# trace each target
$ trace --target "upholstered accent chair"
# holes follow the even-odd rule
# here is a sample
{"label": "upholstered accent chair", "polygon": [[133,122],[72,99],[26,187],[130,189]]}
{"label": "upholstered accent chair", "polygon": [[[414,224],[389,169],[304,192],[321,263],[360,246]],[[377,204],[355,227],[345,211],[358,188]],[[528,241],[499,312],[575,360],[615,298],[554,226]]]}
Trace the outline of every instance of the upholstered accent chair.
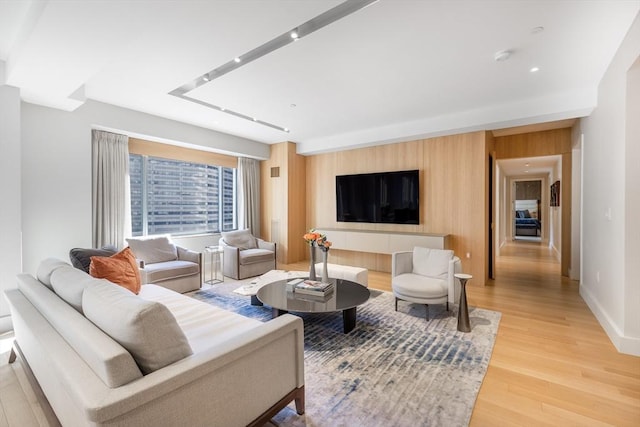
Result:
{"label": "upholstered accent chair", "polygon": [[392,290],[395,297],[395,310],[397,310],[399,299],[413,303],[424,304],[426,308],[426,320],[429,320],[429,304],[446,304],[447,312],[449,308],[449,302],[453,303],[458,300],[460,293],[460,286],[454,278],[454,274],[461,272],[461,266],[460,259],[450,250],[445,250],[416,247],[411,251],[396,252],[392,254],[392,274],[391,280]]}
{"label": "upholstered accent chair", "polygon": [[228,232],[222,232],[219,244],[223,249],[224,254],[223,271],[225,276],[238,280],[250,277],[258,276],[276,268],[276,244],[274,243],[265,241],[252,235],[250,231],[245,229]]}
{"label": "upholstered accent chair", "polygon": [[202,254],[173,244],[168,236],[155,236],[151,237],[127,238],[127,242],[140,265],[141,284],[153,283],[181,293],[200,289],[202,285]]}

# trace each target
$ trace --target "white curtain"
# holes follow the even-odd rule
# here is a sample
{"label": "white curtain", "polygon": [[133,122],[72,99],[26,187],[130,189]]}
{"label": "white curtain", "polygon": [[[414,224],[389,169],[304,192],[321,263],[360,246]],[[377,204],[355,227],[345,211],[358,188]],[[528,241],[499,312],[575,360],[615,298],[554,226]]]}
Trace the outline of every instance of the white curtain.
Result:
{"label": "white curtain", "polygon": [[92,130],[92,207],[93,217],[92,221],[93,233],[92,239],[93,247],[98,248],[107,245],[112,245],[118,248],[124,247],[124,238],[131,235],[129,167],[128,136],[97,130]]}
{"label": "white curtain", "polygon": [[239,229],[248,228],[254,236],[260,237],[260,165],[258,160],[246,158],[238,158],[238,180],[239,198],[238,202],[239,208]]}

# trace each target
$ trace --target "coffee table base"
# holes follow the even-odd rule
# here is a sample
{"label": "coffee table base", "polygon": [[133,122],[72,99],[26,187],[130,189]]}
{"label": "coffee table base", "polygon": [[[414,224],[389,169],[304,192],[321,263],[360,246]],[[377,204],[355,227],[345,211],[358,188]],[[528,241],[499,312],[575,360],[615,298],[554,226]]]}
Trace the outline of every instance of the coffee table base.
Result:
{"label": "coffee table base", "polygon": [[[355,328],[356,324],[356,307],[351,308],[342,311],[343,315],[343,331],[345,334],[351,332]],[[275,318],[281,315],[288,313],[288,311],[276,308],[272,308],[272,318]]]}

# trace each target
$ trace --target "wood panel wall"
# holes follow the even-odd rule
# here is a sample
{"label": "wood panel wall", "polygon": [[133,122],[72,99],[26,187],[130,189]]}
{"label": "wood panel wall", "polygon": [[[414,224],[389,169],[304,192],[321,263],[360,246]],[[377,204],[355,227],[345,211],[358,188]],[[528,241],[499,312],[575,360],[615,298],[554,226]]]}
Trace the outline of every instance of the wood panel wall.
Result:
{"label": "wood panel wall", "polygon": [[496,155],[498,159],[502,159],[543,156],[556,155],[566,153],[571,153],[571,128],[565,128],[538,132],[528,133],[498,137],[495,138]]}
{"label": "wood panel wall", "polygon": [[129,138],[129,153],[134,154],[145,155],[169,159],[180,160],[190,162],[201,163],[232,168],[237,168],[238,161],[236,157],[207,151],[156,142],[135,138]]}
{"label": "wood panel wall", "polygon": [[571,128],[558,129],[514,135],[496,137],[495,142],[497,159],[502,159],[556,155],[562,155],[561,196],[561,275],[568,276],[570,267],[571,257],[571,169],[572,162],[571,139]]}
{"label": "wood panel wall", "polygon": [[[305,230],[305,176],[305,157],[297,154],[295,144],[288,142],[271,145],[270,159],[261,162],[261,229],[262,238],[277,243],[277,261],[284,263],[291,263],[303,260],[308,255],[302,237]],[[271,177],[271,168],[278,168],[279,177]]]}
{"label": "wood panel wall", "polygon": [[[477,277],[477,283],[485,283],[487,275],[486,261],[487,243],[488,156],[487,135],[483,132],[478,132],[413,141],[310,156],[306,159],[306,197],[307,227],[450,234],[451,249],[461,258],[464,271]],[[411,169],[420,169],[421,190],[420,197],[421,224],[415,225],[348,223],[336,222],[335,175]],[[391,271],[390,255],[370,254],[335,250],[330,252],[330,261],[339,263],[360,266],[379,271]],[[471,255],[470,259],[465,258],[466,253]]]}

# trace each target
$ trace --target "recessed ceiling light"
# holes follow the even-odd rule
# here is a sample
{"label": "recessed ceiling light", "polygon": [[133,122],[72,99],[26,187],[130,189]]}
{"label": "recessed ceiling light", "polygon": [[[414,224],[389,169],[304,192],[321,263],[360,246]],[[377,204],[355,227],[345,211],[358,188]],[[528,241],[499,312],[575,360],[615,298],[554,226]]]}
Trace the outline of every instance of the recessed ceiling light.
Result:
{"label": "recessed ceiling light", "polygon": [[508,50],[502,50],[504,51],[499,51],[495,53],[494,58],[495,61],[500,62],[505,61],[510,58],[511,54],[512,56],[512,51]]}
{"label": "recessed ceiling light", "polygon": [[530,163],[526,163],[525,166],[528,167],[529,167]]}
{"label": "recessed ceiling light", "polygon": [[532,67],[529,71],[532,73],[538,72],[540,70],[539,67]]}
{"label": "recessed ceiling light", "polygon": [[283,128],[284,132],[287,132],[288,134],[289,130],[288,128],[284,128],[284,130]]}
{"label": "recessed ceiling light", "polygon": [[204,81],[209,82],[210,80],[209,74],[207,73],[208,74],[204,74],[202,77],[202,78]]}
{"label": "recessed ceiling light", "polygon": [[527,173],[530,171],[526,170],[523,172]]}
{"label": "recessed ceiling light", "polygon": [[544,31],[544,27],[542,26],[538,26],[533,28],[532,27],[531,32],[532,34],[536,34],[540,33]]}
{"label": "recessed ceiling light", "polygon": [[260,120],[255,120],[250,116],[232,110],[228,110],[212,103],[190,97],[186,95],[193,90],[209,82],[235,70],[291,43],[295,42],[301,38],[321,29],[332,23],[342,19],[378,1],[379,0],[347,0],[290,30],[283,33],[255,48],[221,65],[207,73],[206,78],[201,75],[192,80],[169,92],[168,94],[208,108],[217,110],[244,120],[254,121],[259,124],[279,130],[284,131],[284,127]]}
{"label": "recessed ceiling light", "polygon": [[289,105],[291,106],[289,107],[294,108],[298,106],[294,103],[293,103]]}

